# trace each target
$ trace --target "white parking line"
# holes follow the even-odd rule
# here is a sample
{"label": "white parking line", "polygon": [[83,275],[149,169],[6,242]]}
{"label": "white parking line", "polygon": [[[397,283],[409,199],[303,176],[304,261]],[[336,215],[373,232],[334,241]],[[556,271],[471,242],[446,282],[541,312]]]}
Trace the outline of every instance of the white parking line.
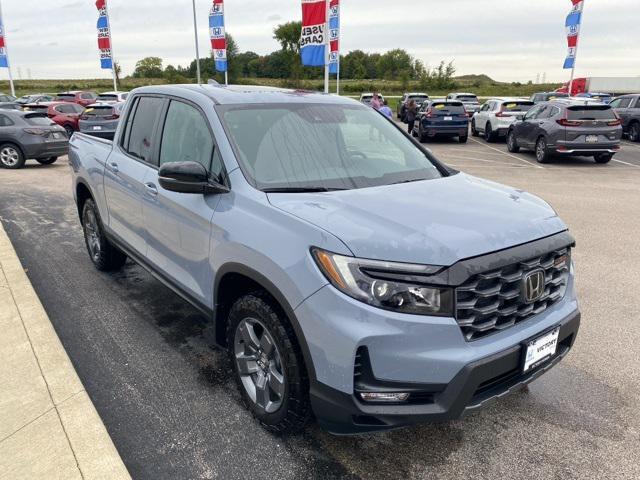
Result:
{"label": "white parking line", "polygon": [[630,163],[620,160],[614,158],[613,161],[627,165],[638,168],[640,168],[640,165],[638,165]]}
{"label": "white parking line", "polygon": [[444,153],[441,155],[446,158],[449,158],[461,160],[467,160],[484,162],[488,163],[492,163],[496,165],[506,165],[519,168],[526,168],[526,165],[512,164],[506,163],[503,161],[494,160],[486,159],[480,159],[475,157],[471,157],[458,155],[452,155]]}
{"label": "white parking line", "polygon": [[621,143],[624,145],[632,147],[639,149],[640,149],[640,144],[637,144],[629,141],[623,140]]}
{"label": "white parking line", "polygon": [[496,148],[490,146],[472,138],[469,139],[474,142],[487,148],[500,153],[509,157],[513,158],[517,160],[525,163],[535,168],[544,169],[544,167],[542,167],[524,159],[506,152],[500,150]]}

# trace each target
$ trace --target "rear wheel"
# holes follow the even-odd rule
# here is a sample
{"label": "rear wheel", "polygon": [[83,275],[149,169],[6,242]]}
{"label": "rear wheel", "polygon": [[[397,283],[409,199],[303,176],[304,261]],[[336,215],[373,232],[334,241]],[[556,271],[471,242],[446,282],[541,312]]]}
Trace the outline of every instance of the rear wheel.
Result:
{"label": "rear wheel", "polygon": [[459,136],[459,143],[467,143],[468,139],[468,136],[466,135],[462,136]]}
{"label": "rear wheel", "polygon": [[275,433],[293,433],[302,429],[310,417],[309,384],[301,352],[290,324],[275,302],[266,293],[258,291],[244,296],[236,301],[230,310],[227,332],[228,343],[237,383],[246,406],[266,429]]}
{"label": "rear wheel", "polygon": [[477,129],[476,130],[475,120],[472,120],[471,125],[471,135],[474,137],[478,137],[479,135],[479,133]]}
{"label": "rear wheel", "polygon": [[50,157],[48,158],[44,158],[36,159],[37,162],[43,165],[49,165],[55,163],[58,159],[58,157]]}
{"label": "rear wheel", "polygon": [[604,164],[608,163],[612,160],[613,156],[613,154],[609,153],[602,153],[604,154],[599,154],[595,156],[595,161],[600,164]]}
{"label": "rear wheel", "polygon": [[640,122],[635,122],[630,125],[629,130],[629,137],[630,141],[635,142],[640,142]]}
{"label": "rear wheel", "polygon": [[536,143],[535,151],[536,159],[538,163],[548,163],[549,159],[549,153],[547,147],[546,141],[544,137],[540,137]]}
{"label": "rear wheel", "polygon": [[514,130],[510,130],[507,137],[507,143],[508,151],[512,153],[517,153],[520,151],[520,147],[518,146]]}
{"label": "rear wheel", "polygon": [[493,131],[490,122],[487,122],[486,127],[485,125],[484,136],[486,141],[490,143],[491,143],[495,142],[497,138],[497,134]]}
{"label": "rear wheel", "polygon": [[93,263],[96,268],[101,271],[113,271],[118,270],[126,263],[126,255],[121,252],[113,246],[105,236],[99,213],[93,199],[87,199],[83,205],[82,214],[82,223],[86,247]]}
{"label": "rear wheel", "polygon": [[12,169],[18,169],[23,167],[26,160],[23,154],[20,149],[16,146],[12,144],[5,144],[0,147],[0,165],[5,168]]}

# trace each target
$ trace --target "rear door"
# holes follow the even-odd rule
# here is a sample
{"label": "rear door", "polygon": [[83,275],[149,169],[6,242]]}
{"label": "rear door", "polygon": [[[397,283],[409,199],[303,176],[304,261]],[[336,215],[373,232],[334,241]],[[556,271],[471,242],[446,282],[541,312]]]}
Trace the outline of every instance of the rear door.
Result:
{"label": "rear door", "polygon": [[[147,233],[147,258],[158,271],[179,283],[180,287],[203,304],[211,305],[213,271],[209,262],[209,246],[214,211],[221,195],[209,194],[185,194],[165,190],[159,185],[157,170],[146,177],[143,211]],[[172,99],[169,103],[163,124],[160,128],[161,136],[159,156],[159,166],[172,162],[193,161],[204,165],[212,179],[223,184],[223,164],[207,119],[198,106],[184,100]]]}
{"label": "rear door", "polygon": [[532,139],[534,138],[537,126],[536,121],[537,123],[536,117],[546,106],[542,104],[538,104],[532,108],[526,113],[522,122],[515,123],[516,140],[519,145],[529,147],[536,141]]}
{"label": "rear door", "polygon": [[165,101],[161,96],[138,96],[134,100],[127,116],[126,125],[106,163],[104,185],[109,214],[109,228],[136,253],[144,256],[147,250],[145,228],[142,210],[142,198],[146,194],[145,179],[150,172],[155,171],[159,139],[157,131]]}

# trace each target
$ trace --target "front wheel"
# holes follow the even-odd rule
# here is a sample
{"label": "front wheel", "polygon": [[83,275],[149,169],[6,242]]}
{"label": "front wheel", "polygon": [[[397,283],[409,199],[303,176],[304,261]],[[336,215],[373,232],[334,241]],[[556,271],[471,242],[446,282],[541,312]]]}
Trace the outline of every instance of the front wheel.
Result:
{"label": "front wheel", "polygon": [[497,135],[492,129],[490,122],[487,122],[486,127],[485,125],[484,136],[486,141],[490,143],[494,143],[497,139]]}
{"label": "front wheel", "polygon": [[546,140],[541,136],[536,143],[535,151],[536,159],[538,163],[548,163],[550,157],[547,148]]}
{"label": "front wheel", "polygon": [[44,158],[36,159],[37,162],[43,165],[49,165],[55,163],[58,159],[58,157],[50,157],[48,158]]}
{"label": "front wheel", "polygon": [[113,246],[105,236],[99,213],[97,207],[92,199],[87,199],[84,204],[82,211],[82,224],[86,247],[94,266],[101,271],[113,271],[118,270],[126,263],[126,255]]}
{"label": "front wheel", "polygon": [[609,153],[602,153],[604,154],[599,154],[595,156],[595,161],[600,164],[604,164],[608,163],[612,160],[613,156],[613,154]]}
{"label": "front wheel", "polygon": [[510,130],[507,137],[507,143],[508,151],[512,153],[517,153],[520,151],[520,147],[518,146],[514,130]]}
{"label": "front wheel", "polygon": [[254,292],[238,299],[231,308],[228,321],[227,338],[236,379],[244,403],[264,428],[274,433],[293,433],[301,430],[310,418],[309,383],[301,352],[290,324],[273,299],[264,292]]}
{"label": "front wheel", "polygon": [[69,139],[71,138],[75,131],[70,125],[65,125],[64,128]]}

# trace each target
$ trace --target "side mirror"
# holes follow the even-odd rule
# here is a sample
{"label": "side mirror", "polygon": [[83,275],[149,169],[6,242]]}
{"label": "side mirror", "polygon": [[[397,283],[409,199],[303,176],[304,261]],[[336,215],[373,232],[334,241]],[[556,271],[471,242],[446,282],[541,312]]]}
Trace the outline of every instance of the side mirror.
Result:
{"label": "side mirror", "polygon": [[167,163],[162,166],[158,173],[160,185],[166,190],[181,193],[194,194],[217,193],[228,193],[229,189],[225,186],[210,180],[206,169],[201,163],[190,161],[178,162]]}
{"label": "side mirror", "polygon": [[525,115],[521,114],[522,115],[517,115],[516,118],[518,121],[524,121],[525,117]]}

